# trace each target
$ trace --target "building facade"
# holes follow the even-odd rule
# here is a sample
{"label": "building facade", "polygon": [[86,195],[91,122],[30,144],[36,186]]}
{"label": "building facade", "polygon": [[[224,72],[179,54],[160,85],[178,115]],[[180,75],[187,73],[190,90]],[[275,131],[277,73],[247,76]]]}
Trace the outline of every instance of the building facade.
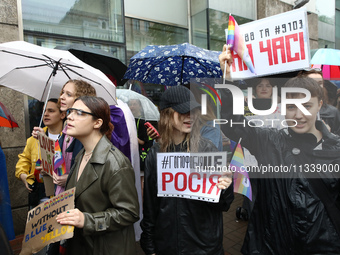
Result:
{"label": "building facade", "polygon": [[[282,0],[241,0],[237,1],[227,0],[146,0],[142,1],[132,0],[99,0],[95,1],[85,0],[51,1],[39,0],[3,0],[0,4],[0,42],[22,40],[45,47],[53,48],[57,46],[79,43],[110,52],[128,66],[131,57],[146,46],[152,44],[160,45],[188,42],[200,47],[215,50],[221,50],[225,40],[224,29],[227,28],[228,14],[232,13],[239,25],[248,22],[292,10],[297,2],[305,2],[308,13],[310,44],[311,49],[327,47],[332,48],[340,48],[340,0],[312,0],[308,1]],[[12,129],[0,127],[0,140],[6,155],[11,201],[16,234],[23,234],[27,213],[27,198],[24,186],[14,177],[15,165],[17,161],[17,155],[22,152],[25,145],[26,138],[30,136],[32,128],[36,123],[32,111],[38,102],[24,95],[0,86],[0,100],[8,107],[19,124],[20,128]],[[156,88],[155,94],[159,92],[160,88]]]}

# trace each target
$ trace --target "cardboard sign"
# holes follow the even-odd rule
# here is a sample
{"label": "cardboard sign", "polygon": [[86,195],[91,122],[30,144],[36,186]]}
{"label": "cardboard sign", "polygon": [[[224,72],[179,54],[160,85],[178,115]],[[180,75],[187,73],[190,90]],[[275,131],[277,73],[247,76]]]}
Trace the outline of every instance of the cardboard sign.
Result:
{"label": "cardboard sign", "polygon": [[208,153],[157,153],[157,165],[158,197],[175,197],[199,200],[217,203],[219,202],[220,192],[216,185],[223,173],[229,170],[225,167],[227,160],[227,152],[210,152]]}
{"label": "cardboard sign", "polygon": [[240,57],[234,52],[234,62],[231,69],[231,77],[234,79],[242,79],[251,77],[268,75],[302,69],[310,66],[310,60],[309,39],[308,30],[307,13],[305,8],[294,10],[244,24],[239,26],[241,33],[243,34],[248,51],[254,65],[256,74],[252,73],[242,61]]}
{"label": "cardboard sign", "polygon": [[70,209],[74,209],[75,187],[57,195],[51,199],[47,200],[28,212],[28,215],[26,224],[25,235],[23,240],[22,249],[20,255],[32,254],[37,252],[50,243],[53,243],[64,239],[68,239],[73,237],[73,231],[74,227],[66,225],[60,225],[56,220],[57,215],[61,213]]}
{"label": "cardboard sign", "polygon": [[53,177],[54,165],[53,159],[55,151],[55,141],[44,134],[42,134],[38,133],[38,138],[41,154],[41,162],[42,170],[52,177]]}

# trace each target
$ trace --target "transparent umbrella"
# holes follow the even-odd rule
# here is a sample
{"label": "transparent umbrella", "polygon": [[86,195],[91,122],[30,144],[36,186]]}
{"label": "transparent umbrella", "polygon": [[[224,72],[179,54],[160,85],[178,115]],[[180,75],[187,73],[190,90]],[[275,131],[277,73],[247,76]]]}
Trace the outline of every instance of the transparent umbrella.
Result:
{"label": "transparent umbrella", "polygon": [[127,89],[117,89],[116,92],[117,98],[128,104],[135,118],[139,118],[143,119],[147,121],[158,121],[160,117],[159,111],[156,105],[149,99],[143,95],[140,94],[134,91]]}

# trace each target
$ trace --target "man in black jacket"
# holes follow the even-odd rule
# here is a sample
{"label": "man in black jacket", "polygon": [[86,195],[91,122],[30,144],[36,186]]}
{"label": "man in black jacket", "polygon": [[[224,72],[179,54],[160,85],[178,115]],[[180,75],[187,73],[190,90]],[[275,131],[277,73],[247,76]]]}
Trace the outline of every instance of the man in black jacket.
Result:
{"label": "man in black jacket", "polygon": [[[286,83],[285,87],[305,88],[312,94],[310,100],[302,105],[312,114],[310,115],[305,114],[295,105],[288,104],[286,108],[286,120],[289,127],[279,130],[267,128],[259,128],[246,125],[221,125],[223,131],[230,138],[236,141],[242,136],[242,146],[246,147],[257,159],[260,171],[267,169],[281,169],[280,171],[262,175],[257,181],[258,192],[251,216],[242,250],[242,254],[340,254],[340,226],[339,222],[340,204],[339,193],[340,187],[339,174],[340,141],[339,137],[329,132],[323,122],[317,120],[317,115],[322,105],[322,89],[315,80],[308,78],[293,78]],[[222,113],[222,118],[232,120],[239,123],[245,118],[241,115],[232,115],[232,99],[230,93],[226,93],[227,100],[222,98],[224,109]],[[225,59],[230,65],[232,61],[230,50],[225,46],[220,58],[221,67],[224,68]],[[304,94],[287,93],[287,98],[304,98]],[[251,180],[254,174],[249,173]]]}
{"label": "man in black jacket", "polygon": [[[324,101],[319,113],[320,115],[321,120],[323,120],[329,127],[331,132],[335,134],[340,135],[340,113],[337,108],[331,105]],[[298,73],[298,77],[308,77],[316,80],[318,83],[323,89],[325,92],[324,85],[323,74],[321,70],[319,69],[306,69],[304,70],[303,70]]]}

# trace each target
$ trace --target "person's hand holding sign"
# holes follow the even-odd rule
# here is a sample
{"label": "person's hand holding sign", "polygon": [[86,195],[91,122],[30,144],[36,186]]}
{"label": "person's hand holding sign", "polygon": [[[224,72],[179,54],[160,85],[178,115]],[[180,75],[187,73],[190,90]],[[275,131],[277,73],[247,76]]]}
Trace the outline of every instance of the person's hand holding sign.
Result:
{"label": "person's hand holding sign", "polygon": [[67,177],[68,179],[68,174],[65,174],[60,176],[55,173],[53,173],[53,183],[63,187],[66,185]]}
{"label": "person's hand holding sign", "polygon": [[231,185],[232,181],[232,172],[228,172],[224,174],[217,180],[219,181],[216,185],[219,189],[223,190],[228,188]]}
{"label": "person's hand holding sign", "polygon": [[84,226],[84,215],[82,212],[77,209],[72,209],[58,215],[56,218],[57,222],[62,225],[69,225],[74,226],[78,228],[83,228]]}

